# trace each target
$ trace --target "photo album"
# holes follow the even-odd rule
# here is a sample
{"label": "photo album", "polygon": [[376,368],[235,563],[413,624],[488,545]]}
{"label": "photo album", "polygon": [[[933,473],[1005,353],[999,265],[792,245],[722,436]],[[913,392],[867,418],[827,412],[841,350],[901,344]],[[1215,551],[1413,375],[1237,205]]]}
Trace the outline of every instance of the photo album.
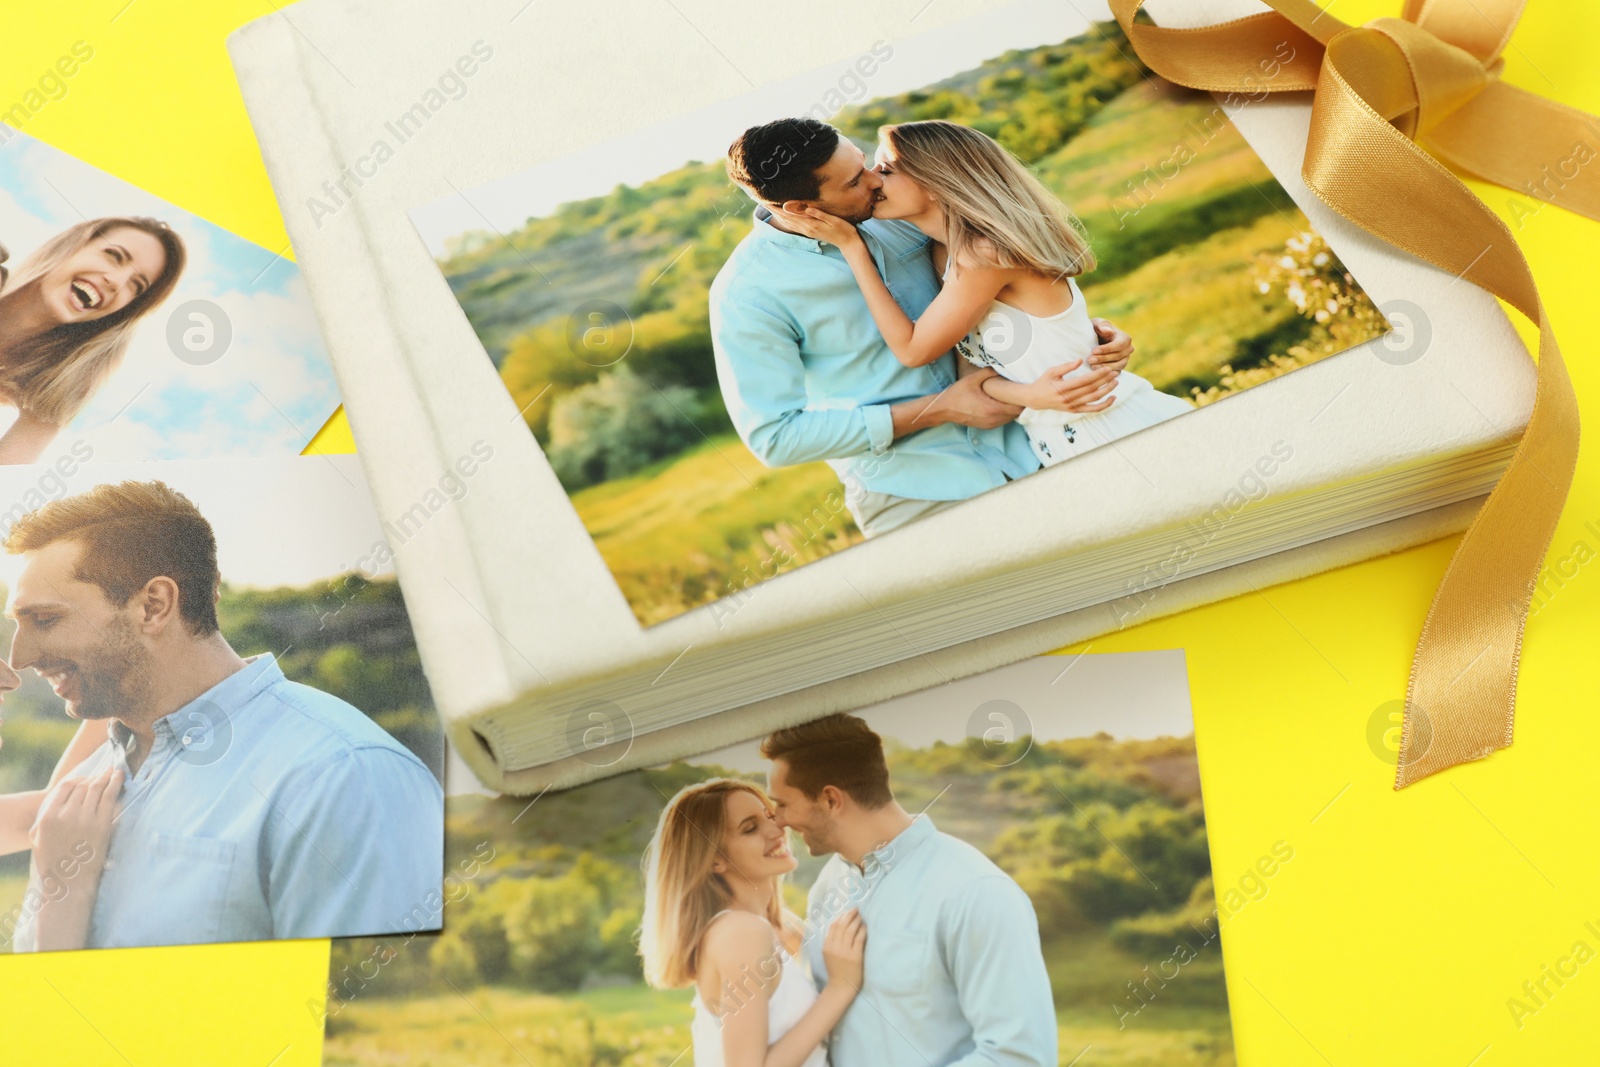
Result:
{"label": "photo album", "polygon": [[334,942],[322,1019],[328,1067],[447,1062],[466,1033],[499,1033],[474,1050],[477,1064],[723,1064],[722,1048],[759,1039],[760,1014],[771,1017],[766,1040],[805,1067],[990,1062],[1048,1065],[1082,1062],[1197,1067],[1235,1062],[1222,953],[1229,921],[1294,873],[1292,844],[1275,841],[1242,876],[1214,879],[1183,652],[1033,657],[941,688],[842,713],[542,796],[536,801],[484,791],[467,775],[452,779],[447,799],[444,928],[441,933]]}
{"label": "photo album", "polygon": [[[1295,55],[1293,39],[1259,57],[1260,92],[1211,94],[1173,86],[1141,64],[1105,3],[969,1],[924,7],[824,3],[793,35],[730,3],[715,42],[656,4],[622,3],[602,62],[568,45],[591,16],[574,8],[523,20],[408,1],[322,0],[239,30],[229,46],[381,513],[426,519],[430,537],[396,564],[447,730],[466,765],[490,788],[521,796],[688,757],[706,748],[927,689],[1193,606],[1463,530],[1504,469],[1533,404],[1534,368],[1494,297],[1373,237],[1323,204],[1300,179],[1310,101],[1265,91]],[[1254,13],[1250,0],[1151,1],[1139,17],[1182,28]],[[425,483],[490,448],[459,502],[423,508]],[[339,31],[370,13],[373,41]]]}
{"label": "photo album", "polygon": [[[1572,311],[1551,253],[1587,240],[1543,207],[1600,222],[1599,123],[1579,84],[1557,87],[1532,62],[1572,75],[1571,27],[1516,0],[1398,0],[1359,14],[1326,0],[819,0],[795,10],[744,1],[322,0],[159,13],[127,1],[107,20],[69,13],[16,34],[14,104],[0,98],[0,938],[40,1060],[79,1039],[113,1058],[369,1067],[1210,1067],[1361,1059],[1357,1046],[1472,1065],[1525,1029],[1542,1051],[1572,1036],[1542,1020],[1534,949],[1587,920],[1548,903],[1573,883],[1571,842],[1512,803],[1582,748],[1560,715],[1584,541],[1579,370],[1564,361],[1553,322]],[[1400,899],[1445,900],[1400,966],[1368,918]],[[1439,986],[1435,961],[1482,926],[1479,899],[1531,913]],[[1361,1030],[1334,988],[1386,1005],[1430,988],[1431,1002]],[[150,103],[203,101],[185,118]]]}

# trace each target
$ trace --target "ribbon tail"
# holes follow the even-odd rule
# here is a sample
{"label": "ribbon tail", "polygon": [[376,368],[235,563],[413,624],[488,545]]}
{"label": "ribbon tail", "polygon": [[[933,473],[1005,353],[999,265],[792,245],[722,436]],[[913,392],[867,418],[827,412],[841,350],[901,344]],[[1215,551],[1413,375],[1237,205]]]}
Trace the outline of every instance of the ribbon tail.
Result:
{"label": "ribbon tail", "polygon": [[1422,139],[1428,149],[1457,169],[1532,198],[1600,221],[1600,119],[1498,81],[1490,83],[1470,102],[1427,132]]}
{"label": "ribbon tail", "polygon": [[[1447,168],[1407,135],[1415,130],[1440,157],[1470,173],[1600,219],[1600,180],[1581,169],[1594,158],[1600,127],[1591,117],[1495,81],[1499,55],[1526,0],[1407,0],[1405,20],[1380,20],[1361,29],[1347,28],[1306,0],[1265,0],[1273,11],[1217,26],[1177,30],[1134,21],[1144,0],[1111,0],[1112,10],[1136,51],[1152,70],[1176,84],[1218,92],[1316,89],[1303,175],[1308,186],[1334,210],[1375,235],[1492,293],[1528,316],[1540,329],[1535,406],[1508,468],[1454,554],[1429,611],[1412,665],[1395,789],[1467,760],[1480,759],[1511,743],[1522,638],[1532,595],[1573,478],[1580,434],[1576,397],[1530,268],[1506,225]],[[1544,180],[1547,161],[1560,181]]]}
{"label": "ribbon tail", "polygon": [[1462,182],[1370,107],[1341,69],[1353,57],[1353,79],[1361,82],[1371,68],[1361,61],[1371,54],[1354,33],[1330,44],[1315,101],[1304,172],[1308,186],[1332,208],[1374,234],[1501,297],[1535,322],[1541,330],[1536,399],[1530,420],[1510,466],[1455,552],[1430,609],[1412,666],[1396,783],[1397,789],[1458,763],[1486,756],[1510,743],[1522,635],[1532,593],[1570,485],[1577,457],[1578,415],[1575,395],[1529,267],[1508,228]]}
{"label": "ribbon tail", "polygon": [[1542,302],[1534,315],[1541,332],[1535,407],[1524,437],[1503,478],[1458,546],[1435,597],[1420,637],[1409,682],[1396,790],[1456,764],[1484,757],[1511,744],[1522,637],[1536,582],[1571,482],[1577,451],[1579,417],[1575,394]]}

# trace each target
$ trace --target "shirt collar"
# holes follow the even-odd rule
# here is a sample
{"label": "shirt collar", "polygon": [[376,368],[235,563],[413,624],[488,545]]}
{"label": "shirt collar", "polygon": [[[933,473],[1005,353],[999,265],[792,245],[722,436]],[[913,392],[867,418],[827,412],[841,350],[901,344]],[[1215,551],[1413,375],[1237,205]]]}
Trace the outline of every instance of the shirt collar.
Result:
{"label": "shirt collar", "polygon": [[110,743],[126,755],[132,755],[137,749],[137,738],[131,730],[115,719],[107,719],[107,736]]}
{"label": "shirt collar", "polygon": [[[285,678],[272,653],[264,653],[247,658],[244,666],[183,706],[157,720],[154,726],[155,733],[176,732],[178,727],[193,723],[203,729],[214,727],[217,710],[229,717],[261,689]],[[137,752],[138,739],[134,732],[117,720],[110,719],[107,729],[109,741],[127,757]]]}
{"label": "shirt collar", "polygon": [[889,869],[896,863],[904,860],[906,856],[932,837],[936,830],[931,818],[924,812],[913,817],[911,824],[889,841],[868,853],[862,858],[861,869],[866,873],[876,868]]}
{"label": "shirt collar", "polygon": [[754,227],[752,232],[762,238],[782,246],[818,253],[823,253],[823,244],[818,240],[778,229],[771,221],[771,211],[765,205],[757,205],[753,213]]}

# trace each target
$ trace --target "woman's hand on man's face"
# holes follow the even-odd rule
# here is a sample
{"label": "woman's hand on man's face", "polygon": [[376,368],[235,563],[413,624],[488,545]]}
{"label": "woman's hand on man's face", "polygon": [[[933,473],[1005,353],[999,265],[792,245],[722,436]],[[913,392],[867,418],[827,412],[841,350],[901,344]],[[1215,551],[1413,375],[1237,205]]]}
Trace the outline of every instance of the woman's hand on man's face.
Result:
{"label": "woman's hand on man's face", "polygon": [[843,248],[862,239],[854,224],[810,206],[797,201],[789,201],[777,208],[773,213],[784,226],[804,236]]}

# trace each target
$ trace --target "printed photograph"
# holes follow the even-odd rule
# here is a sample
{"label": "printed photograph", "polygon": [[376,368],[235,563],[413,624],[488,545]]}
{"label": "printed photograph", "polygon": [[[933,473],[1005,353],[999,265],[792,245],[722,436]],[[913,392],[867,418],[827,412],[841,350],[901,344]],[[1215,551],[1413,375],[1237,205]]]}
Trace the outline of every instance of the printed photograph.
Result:
{"label": "printed photograph", "polygon": [[[1221,949],[1223,923],[1268,887],[1252,868],[1250,893],[1214,883],[1182,652],[1036,658],[936,689],[772,733],[696,757],[529,798],[485,794],[452,768],[447,810],[444,924],[442,934],[334,942],[326,999],[324,1061],[330,1067],[505,1067],[533,1063],[546,1067],[737,1067],[777,1062],[816,1067],[934,1067],[981,1062],[1034,1067],[1231,1067],[1235,1060]],[[1263,860],[1275,876],[1294,854],[1284,843]]]}
{"label": "printed photograph", "polygon": [[[854,60],[412,211],[463,311],[638,617],[647,626],[1118,440],[1383,334],[1389,325],[1210,95],[1173,87],[1141,66],[1115,21],[1088,21],[1070,5],[1025,4],[902,42],[881,42]],[[1263,85],[1290,55],[1262,56]]]}
{"label": "printed photograph", "polygon": [[276,252],[254,245],[36,139],[0,124],[0,465],[48,462],[74,448],[87,449],[99,460],[169,459],[299,454],[338,408],[339,393],[306,288],[286,249]]}
{"label": "printed photograph", "polygon": [[0,945],[21,952],[378,934],[439,927],[441,905],[444,741],[380,523],[354,456],[193,462],[0,469],[0,548],[5,609],[0,642]]}

